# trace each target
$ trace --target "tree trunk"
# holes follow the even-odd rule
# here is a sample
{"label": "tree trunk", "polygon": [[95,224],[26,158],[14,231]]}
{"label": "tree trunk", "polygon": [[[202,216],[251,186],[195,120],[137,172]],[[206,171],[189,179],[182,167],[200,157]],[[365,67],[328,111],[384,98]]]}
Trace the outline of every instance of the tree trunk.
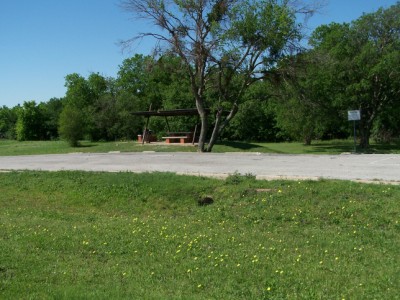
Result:
{"label": "tree trunk", "polygon": [[211,139],[207,149],[208,152],[211,152],[214,145],[218,138],[220,134],[230,122],[234,116],[235,116],[238,111],[238,104],[235,102],[233,105],[231,110],[228,116],[222,121],[221,117],[222,119],[223,110],[221,109],[217,111],[216,117],[215,124]]}
{"label": "tree trunk", "polygon": [[362,118],[361,117],[360,124],[360,147],[363,149],[367,149],[369,146],[369,139],[371,135],[371,130],[372,120],[371,122],[372,117],[370,117],[366,120]]}
{"label": "tree trunk", "polygon": [[311,145],[312,140],[312,136],[310,135],[306,135],[304,138],[304,145],[309,146]]}
{"label": "tree trunk", "polygon": [[305,127],[303,134],[303,139],[304,145],[309,146],[310,146],[312,142],[312,138],[314,135],[314,129],[312,125],[309,125]]}
{"label": "tree trunk", "polygon": [[199,139],[198,144],[198,152],[205,152],[205,144],[208,128],[208,124],[207,115],[203,116],[204,115],[200,115],[201,123],[201,127]]}
{"label": "tree trunk", "polygon": [[361,120],[360,125],[360,142],[359,146],[363,149],[367,149],[369,146],[369,142],[371,131],[371,127],[369,123],[367,122],[362,122]]}
{"label": "tree trunk", "polygon": [[201,123],[201,127],[199,139],[198,144],[198,152],[205,152],[205,145],[208,129],[208,118],[206,110],[205,110],[203,101],[201,99],[197,99],[196,102],[197,109],[200,117]]}
{"label": "tree trunk", "polygon": [[220,127],[222,111],[218,111],[216,115],[215,123],[211,138],[207,147],[207,152],[211,152],[214,145],[220,133]]}

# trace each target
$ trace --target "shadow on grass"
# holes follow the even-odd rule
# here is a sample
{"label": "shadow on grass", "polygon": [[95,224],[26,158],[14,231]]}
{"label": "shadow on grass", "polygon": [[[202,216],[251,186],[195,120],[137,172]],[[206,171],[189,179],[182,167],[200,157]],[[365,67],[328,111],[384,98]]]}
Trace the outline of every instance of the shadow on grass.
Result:
{"label": "shadow on grass", "polygon": [[255,144],[243,142],[231,141],[221,141],[216,144],[220,146],[225,146],[230,147],[241,150],[250,150],[258,148],[263,148],[262,146]]}
{"label": "shadow on grass", "polygon": [[371,151],[367,153],[380,153],[384,154],[395,153],[400,153],[400,141],[398,141],[391,143],[373,144],[372,144],[368,150]]}
{"label": "shadow on grass", "polygon": [[357,144],[355,149],[354,147],[354,143],[350,142],[337,143],[333,143],[329,141],[324,142],[320,142],[313,144],[309,146],[305,146],[306,149],[304,151],[311,154],[314,153],[324,153],[322,152],[333,153],[335,152],[340,153],[349,152],[354,153],[354,152],[362,154],[385,154],[396,153],[400,152],[400,143],[398,142],[389,144],[372,144],[367,148],[362,148]]}
{"label": "shadow on grass", "polygon": [[76,146],[72,148],[78,148],[76,149],[83,148],[90,148],[98,146],[98,144],[92,143],[80,143]]}
{"label": "shadow on grass", "polygon": [[[257,151],[265,153],[292,154],[331,154],[354,153],[354,143],[350,140],[334,140],[328,141],[315,141],[309,146],[299,143],[282,143],[280,147],[275,147],[277,146],[270,147],[266,144],[259,144],[247,142],[231,141],[222,141],[218,143],[221,151]],[[400,142],[397,142],[389,144],[379,144],[371,143],[370,147],[366,149],[363,149],[357,145],[355,153],[360,154],[381,154],[400,153]],[[231,150],[225,150],[224,147],[225,147]]]}
{"label": "shadow on grass", "polygon": [[350,144],[345,143],[343,144],[333,144],[330,142],[320,142],[320,143],[307,146],[304,146],[304,152],[307,153],[313,154],[314,153],[325,153],[323,152],[332,153],[336,153],[353,152],[354,150],[354,146]]}

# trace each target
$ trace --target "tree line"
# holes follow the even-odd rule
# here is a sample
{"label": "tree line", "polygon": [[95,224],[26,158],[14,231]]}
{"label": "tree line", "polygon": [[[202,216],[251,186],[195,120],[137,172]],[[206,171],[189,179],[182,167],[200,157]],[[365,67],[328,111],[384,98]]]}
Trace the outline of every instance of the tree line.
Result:
{"label": "tree line", "polygon": [[[314,139],[348,138],[353,130],[347,119],[347,110],[361,110],[361,119],[358,124],[361,147],[368,147],[370,138],[386,143],[399,138],[400,126],[400,29],[400,3],[363,16],[350,23],[321,25],[311,34],[308,47],[292,47],[301,37],[295,18],[296,11],[274,1],[188,1],[180,1],[181,19],[166,20],[172,14],[165,7],[145,6],[146,1],[124,1],[128,8],[139,14],[157,16],[157,22],[167,33],[163,36],[153,34],[165,40],[169,47],[156,55],[146,56],[137,54],[123,61],[115,78],[105,77],[98,73],[92,73],[86,78],[76,73],[65,76],[66,95],[62,98],[53,98],[43,104],[30,101],[12,108],[0,107],[0,137],[21,140],[65,139],[75,146],[83,139],[108,141],[134,138],[143,131],[144,119],[131,112],[162,109],[197,108],[201,117],[177,117],[168,119],[170,127],[177,131],[190,131],[198,121],[201,125],[203,137],[211,146],[200,145],[200,151],[210,151],[217,138],[244,141],[266,141],[301,140],[308,145]],[[168,131],[164,119],[152,118],[150,127],[154,133],[161,135]],[[206,108],[211,108],[211,114],[202,115]],[[199,15],[205,16],[202,20],[189,18]],[[231,3],[242,3],[240,9]]]}

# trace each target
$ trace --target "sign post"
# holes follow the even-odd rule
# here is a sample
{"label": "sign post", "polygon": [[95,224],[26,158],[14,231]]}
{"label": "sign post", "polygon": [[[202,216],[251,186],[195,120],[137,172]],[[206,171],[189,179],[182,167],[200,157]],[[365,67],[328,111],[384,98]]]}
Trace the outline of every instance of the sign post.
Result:
{"label": "sign post", "polygon": [[352,111],[348,111],[348,119],[349,121],[353,121],[354,134],[354,153],[356,153],[356,121],[360,120],[361,119],[360,110],[350,110]]}

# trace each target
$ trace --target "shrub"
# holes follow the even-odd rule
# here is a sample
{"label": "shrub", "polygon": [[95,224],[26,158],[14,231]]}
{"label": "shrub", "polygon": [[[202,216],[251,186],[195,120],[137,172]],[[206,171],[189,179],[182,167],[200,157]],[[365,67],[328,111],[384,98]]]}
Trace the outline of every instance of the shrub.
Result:
{"label": "shrub", "polygon": [[83,115],[81,111],[74,107],[70,106],[66,106],[63,110],[60,116],[59,127],[59,133],[60,137],[68,142],[70,146],[75,147],[79,146],[79,141],[83,136],[84,130],[84,126]]}

